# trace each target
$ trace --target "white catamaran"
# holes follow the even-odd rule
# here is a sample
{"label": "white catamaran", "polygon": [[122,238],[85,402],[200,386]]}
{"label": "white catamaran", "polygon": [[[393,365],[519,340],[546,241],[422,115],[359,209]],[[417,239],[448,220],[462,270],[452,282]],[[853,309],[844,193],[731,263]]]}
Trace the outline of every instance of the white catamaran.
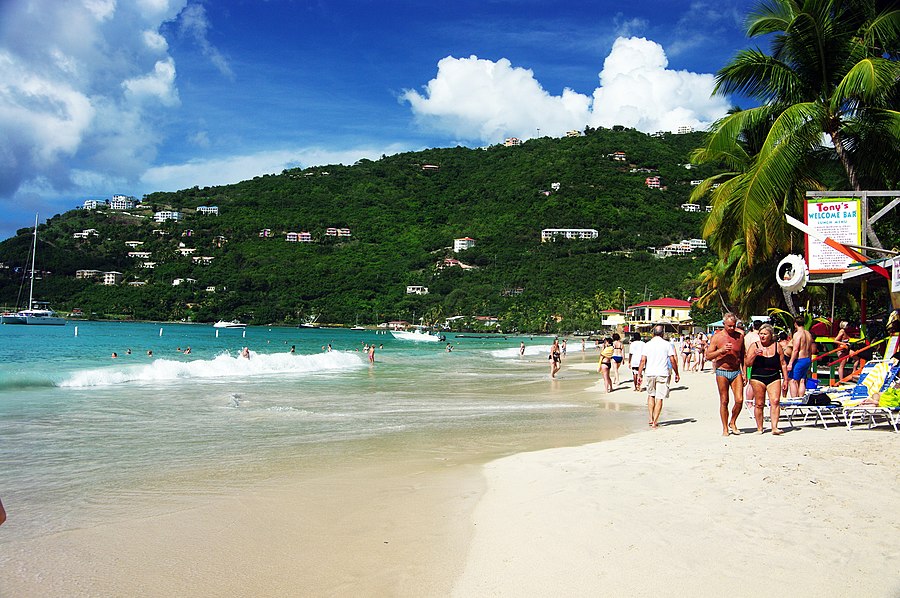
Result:
{"label": "white catamaran", "polygon": [[28,307],[15,313],[5,313],[0,316],[0,323],[5,324],[32,325],[52,325],[61,326],[67,323],[66,319],[57,315],[54,311],[50,309],[47,302],[34,301],[33,296],[35,269],[35,262],[37,243],[37,234],[38,216],[36,215],[33,237],[33,245],[32,250]]}

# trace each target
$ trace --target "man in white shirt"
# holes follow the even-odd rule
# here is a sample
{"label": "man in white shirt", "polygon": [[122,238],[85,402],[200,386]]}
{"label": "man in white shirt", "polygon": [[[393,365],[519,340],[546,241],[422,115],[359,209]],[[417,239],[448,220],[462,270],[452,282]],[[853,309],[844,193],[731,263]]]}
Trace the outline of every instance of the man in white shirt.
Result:
{"label": "man in white shirt", "polygon": [[629,355],[629,362],[632,372],[633,377],[634,391],[640,392],[639,371],[643,348],[645,344],[641,338],[640,334],[635,333],[632,337],[631,342],[628,347]]}
{"label": "man in white shirt", "polygon": [[674,371],[676,383],[680,381],[677,359],[673,345],[664,338],[664,328],[661,324],[653,327],[653,338],[648,342],[644,344],[638,373],[638,383],[646,381],[648,396],[649,423],[652,428],[657,429],[664,399],[668,398],[671,372]]}

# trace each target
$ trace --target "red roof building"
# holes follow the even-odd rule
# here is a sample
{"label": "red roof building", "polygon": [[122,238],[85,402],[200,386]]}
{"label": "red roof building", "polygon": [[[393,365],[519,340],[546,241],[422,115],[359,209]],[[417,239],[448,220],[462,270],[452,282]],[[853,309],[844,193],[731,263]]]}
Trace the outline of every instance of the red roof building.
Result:
{"label": "red roof building", "polygon": [[628,321],[638,323],[680,323],[690,320],[690,312],[691,302],[673,298],[661,298],[656,300],[645,301],[628,307],[626,311]]}

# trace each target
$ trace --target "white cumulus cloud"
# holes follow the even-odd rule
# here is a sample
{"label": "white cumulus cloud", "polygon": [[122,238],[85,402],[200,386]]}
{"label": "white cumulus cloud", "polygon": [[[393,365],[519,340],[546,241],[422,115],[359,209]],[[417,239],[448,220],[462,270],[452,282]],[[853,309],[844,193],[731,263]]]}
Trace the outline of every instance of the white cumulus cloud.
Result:
{"label": "white cumulus cloud", "polygon": [[61,2],[49,0],[0,4],[4,34],[0,41],[0,199],[11,199],[19,192],[66,192],[78,189],[80,180],[93,178],[92,170],[103,172],[104,177],[119,180],[136,180],[156,151],[160,138],[153,130],[161,109],[178,105],[175,62],[167,53],[168,44],[160,33],[161,26],[180,12],[187,0],[151,0],[120,2],[113,0],[88,0]]}
{"label": "white cumulus cloud", "polygon": [[507,60],[489,61],[472,56],[468,58],[447,57],[438,62],[438,75],[426,85],[423,91],[407,90],[400,97],[408,103],[421,126],[460,138],[492,143],[509,136],[530,137],[538,130],[547,135],[561,135],[569,130],[593,126],[623,125],[645,131],[674,130],[683,125],[703,128],[725,114],[729,106],[723,97],[710,97],[714,84],[714,75],[671,70],[663,48],[655,42],[643,38],[621,37],[615,41],[599,75],[599,85],[590,96],[565,88],[561,95],[549,94],[534,77],[532,71],[514,66]]}
{"label": "white cumulus cloud", "polygon": [[505,58],[496,62],[472,57],[459,59],[448,57],[438,62],[438,76],[426,85],[425,96],[413,91],[406,91],[402,98],[410,103],[417,118],[421,123],[463,138],[495,141],[511,133],[530,134],[537,126],[547,131],[564,131],[575,123],[582,122],[589,109],[590,99],[567,89],[559,96],[553,96],[543,89],[530,70],[514,67]]}
{"label": "white cumulus cloud", "polygon": [[170,106],[178,104],[178,95],[175,86],[175,61],[170,58],[156,62],[153,71],[144,75],[126,80],[122,84],[126,91],[126,96],[139,101],[150,98],[156,99],[164,105]]}

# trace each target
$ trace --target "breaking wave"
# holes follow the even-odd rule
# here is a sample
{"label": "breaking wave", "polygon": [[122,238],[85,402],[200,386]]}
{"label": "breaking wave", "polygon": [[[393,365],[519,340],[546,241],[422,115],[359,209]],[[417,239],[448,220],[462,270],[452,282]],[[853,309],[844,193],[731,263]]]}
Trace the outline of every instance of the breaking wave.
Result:
{"label": "breaking wave", "polygon": [[348,371],[360,368],[365,365],[361,356],[354,353],[335,351],[320,354],[306,355],[284,353],[272,354],[259,354],[251,352],[251,358],[247,359],[225,352],[210,360],[178,361],[158,358],[149,364],[141,366],[130,366],[119,369],[108,367],[77,371],[58,384],[63,387],[82,387],[107,386],[128,383],[171,381],[185,379],[208,379],[239,378],[251,376],[305,374],[321,372]]}

